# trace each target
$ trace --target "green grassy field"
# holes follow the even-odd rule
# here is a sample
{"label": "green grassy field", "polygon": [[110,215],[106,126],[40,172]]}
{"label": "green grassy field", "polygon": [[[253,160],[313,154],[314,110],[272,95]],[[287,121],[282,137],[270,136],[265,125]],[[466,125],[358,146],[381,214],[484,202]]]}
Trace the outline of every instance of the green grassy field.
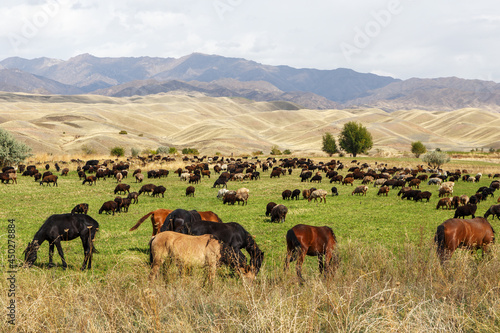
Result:
{"label": "green grassy field", "polygon": [[[300,183],[299,169],[294,169],[291,175],[270,179],[269,174],[261,172],[261,180],[228,183],[228,189],[248,188],[251,194],[247,205],[227,206],[216,198],[217,189],[211,188],[216,177],[204,178],[196,186],[195,197],[185,197],[186,184],[171,172],[177,165],[162,165],[172,173],[166,178],[145,180],[139,185],[130,174],[123,182],[131,185],[131,191],[137,191],[145,183],[166,186],[165,199],[141,195],[138,204],[131,205],[129,212],[112,215],[97,214],[103,202],[114,199],[115,179],[99,180],[96,186],[82,185],[72,164],[68,177],[59,177],[58,187],[41,186],[31,178],[18,176],[18,184],[0,185],[0,216],[5,223],[9,219],[15,219],[16,255],[21,265],[23,257],[22,252],[40,226],[50,215],[69,212],[78,203],[87,202],[90,207],[89,214],[101,224],[95,244],[100,253],[94,255],[92,271],[78,271],[84,257],[80,240],[62,243],[69,269],[63,272],[57,251],[54,257],[57,267],[48,270],[48,243],[41,245],[36,264],[30,269],[19,268],[16,277],[16,327],[2,322],[0,328],[22,331],[51,330],[116,331],[149,331],[155,329],[170,331],[322,331],[427,331],[432,328],[456,331],[498,331],[500,327],[500,280],[498,248],[494,246],[490,257],[484,261],[463,251],[456,254],[446,270],[440,267],[435,257],[432,239],[437,226],[454,215],[452,210],[436,210],[438,195],[436,186],[422,185],[420,189],[434,193],[429,203],[402,200],[396,195],[399,190],[391,190],[388,197],[377,196],[378,189],[370,185],[366,197],[350,195],[354,187],[335,184],[340,194],[337,198],[329,195],[325,204],[301,200],[290,201],[281,199],[281,191],[316,187],[330,191],[332,185],[325,176],[320,184]],[[264,265],[255,282],[250,285],[221,271],[214,285],[202,287],[202,270],[180,278],[172,269],[158,282],[149,285],[148,244],[151,234],[151,223],[149,219],[136,231],[128,231],[143,215],[159,208],[174,209],[178,208],[215,211],[224,222],[238,222],[255,237],[256,242],[265,253]],[[283,274],[283,260],[286,252],[285,235],[288,229],[299,223],[331,227],[337,236],[341,264],[334,279],[325,281],[318,275],[316,259],[307,257],[303,273],[307,283],[303,287],[297,284],[293,263],[291,272]],[[479,183],[456,182],[454,193],[472,195],[481,186],[488,186],[491,181],[486,175],[491,172],[500,172],[500,165],[486,162],[452,161],[444,169],[466,168],[472,175],[480,171],[485,175]],[[271,223],[265,212],[266,204],[271,201],[287,205],[288,213],[285,223]],[[357,159],[362,162],[414,167],[420,161],[409,159]],[[8,268],[6,231],[0,243],[1,265]],[[482,216],[489,206],[497,203],[498,195],[478,205],[477,215]],[[1,308],[6,309],[8,300],[2,297]],[[500,223],[496,220],[490,222],[498,231]],[[7,290],[7,272],[1,284]]]}

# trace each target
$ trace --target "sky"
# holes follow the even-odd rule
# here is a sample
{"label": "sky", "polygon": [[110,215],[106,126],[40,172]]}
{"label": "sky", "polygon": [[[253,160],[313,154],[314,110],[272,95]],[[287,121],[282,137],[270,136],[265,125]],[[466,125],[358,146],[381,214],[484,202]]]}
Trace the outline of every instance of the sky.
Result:
{"label": "sky", "polygon": [[247,59],[270,65],[287,65],[292,67],[326,69],[349,68],[359,72],[390,76],[401,79],[418,78],[456,77],[500,82],[500,3],[496,0],[383,0],[289,0],[285,1],[237,0],[1,0],[0,5],[0,60],[15,56],[30,59],[44,57],[66,60],[79,54],[88,53],[98,57],[138,57],[142,56],[178,58],[195,52]]}

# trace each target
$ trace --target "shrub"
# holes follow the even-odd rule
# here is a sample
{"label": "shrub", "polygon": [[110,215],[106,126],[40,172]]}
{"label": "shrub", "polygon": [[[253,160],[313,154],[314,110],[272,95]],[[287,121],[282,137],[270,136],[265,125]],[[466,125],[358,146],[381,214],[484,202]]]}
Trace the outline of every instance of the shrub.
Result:
{"label": "shrub", "polygon": [[125,155],[125,149],[122,147],[113,147],[110,152],[111,156],[113,156],[120,157]]}
{"label": "shrub", "polygon": [[198,150],[193,148],[185,148],[182,150],[182,154],[186,154],[184,155],[191,154],[195,155],[199,154]]}
{"label": "shrub", "polygon": [[168,153],[171,154],[175,154],[177,153],[177,149],[174,147],[170,147]]}
{"label": "shrub", "polygon": [[419,156],[427,152],[427,150],[425,146],[419,141],[416,141],[411,143],[411,152],[414,154],[416,158],[417,158],[421,157]]}
{"label": "shrub", "polygon": [[128,134],[127,131],[123,130],[122,129],[119,133],[119,134],[124,135]]}
{"label": "shrub", "polygon": [[429,164],[431,167],[436,169],[441,167],[444,164],[450,161],[450,157],[446,153],[442,152],[436,150],[436,151],[431,152],[427,153],[422,156],[422,161]]}
{"label": "shrub", "polygon": [[283,151],[283,154],[286,155],[291,155],[292,154],[290,150],[288,149],[287,149]]}
{"label": "shrub", "polygon": [[9,132],[3,129],[0,129],[0,165],[1,167],[14,165],[24,161],[27,157],[31,156],[31,148],[25,144],[21,143],[14,138]]}
{"label": "shrub", "polygon": [[281,149],[280,151],[278,148],[279,147],[275,145],[271,147],[271,151],[270,154],[273,155],[282,155]]}
{"label": "shrub", "polygon": [[159,154],[168,154],[169,152],[169,147],[163,146],[159,146],[161,147],[158,147],[156,151],[158,155]]}
{"label": "shrub", "polygon": [[139,155],[140,151],[138,148],[131,148],[131,153],[132,157],[137,157]]}

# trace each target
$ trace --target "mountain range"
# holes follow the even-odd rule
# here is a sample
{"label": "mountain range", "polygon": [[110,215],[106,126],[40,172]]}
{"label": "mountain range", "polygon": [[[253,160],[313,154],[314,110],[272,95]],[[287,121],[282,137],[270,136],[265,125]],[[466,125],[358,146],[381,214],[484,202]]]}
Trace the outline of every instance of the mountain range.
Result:
{"label": "mountain range", "polygon": [[413,109],[449,111],[469,107],[486,109],[496,112],[500,111],[500,85],[492,81],[468,80],[454,77],[425,79],[415,78],[404,80],[341,68],[331,70],[299,69],[286,66],[271,66],[244,59],[194,53],[180,58],[134,57],[101,58],[85,53],[66,60],[46,58],[26,59],[14,56],[0,61],[0,91],[58,95],[72,95],[91,94],[115,97],[144,96],[153,94],[174,92],[197,96],[222,97],[241,97],[257,101],[289,101],[299,109],[348,109],[364,107],[374,107],[388,112]]}

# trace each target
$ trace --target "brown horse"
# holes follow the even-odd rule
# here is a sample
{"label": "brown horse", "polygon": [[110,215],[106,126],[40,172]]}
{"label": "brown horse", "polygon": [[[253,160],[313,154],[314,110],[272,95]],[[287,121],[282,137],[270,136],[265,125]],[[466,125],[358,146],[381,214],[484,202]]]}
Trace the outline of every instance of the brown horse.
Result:
{"label": "brown horse", "polygon": [[336,252],[336,247],[337,243],[335,235],[330,227],[326,226],[320,227],[298,224],[288,231],[286,235],[287,247],[287,253],[285,261],[285,271],[287,271],[290,262],[297,260],[296,269],[297,274],[301,283],[305,282],[300,271],[306,255],[311,256],[317,256],[319,263],[319,270],[321,274],[325,273],[326,276],[333,276],[339,263],[339,258]]}
{"label": "brown horse", "polygon": [[487,219],[482,217],[479,217],[471,219],[466,219],[452,218],[445,221],[440,225],[437,228],[434,240],[437,245],[437,254],[442,264],[447,260],[450,259],[454,251],[459,247],[464,247],[468,249],[475,250],[481,248],[483,251],[483,255],[488,250],[487,246],[495,240],[494,231]]}
{"label": "brown horse", "polygon": [[150,216],[151,216],[151,220],[153,229],[153,233],[152,236],[154,236],[158,233],[166,218],[173,210],[163,209],[157,209],[157,210],[150,212],[144,216],[139,219],[138,222],[128,231],[132,231],[136,229]]}
{"label": "brown horse", "polygon": [[[140,218],[136,224],[128,231],[136,230],[150,215],[153,229],[152,237],[158,234],[163,224],[167,217],[174,210],[162,209],[157,209],[157,210],[150,212],[144,216]],[[222,223],[222,221],[217,215],[211,211],[204,211],[202,212],[198,212],[203,220]]]}

